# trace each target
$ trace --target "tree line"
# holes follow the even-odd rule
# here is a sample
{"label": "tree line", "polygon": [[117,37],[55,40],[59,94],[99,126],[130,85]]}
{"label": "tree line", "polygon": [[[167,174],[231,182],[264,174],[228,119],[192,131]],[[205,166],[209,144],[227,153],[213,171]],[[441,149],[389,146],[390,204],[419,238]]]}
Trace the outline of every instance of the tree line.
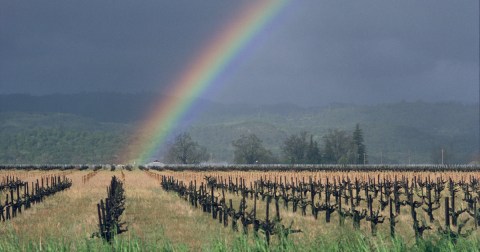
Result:
{"label": "tree line", "polygon": [[[312,134],[305,131],[288,136],[282,143],[280,156],[273,154],[272,151],[264,147],[263,142],[256,134],[250,134],[242,135],[231,143],[234,149],[234,153],[233,162],[240,164],[256,164],[279,163],[302,164],[364,164],[368,163],[368,157],[366,147],[364,143],[363,132],[359,124],[356,124],[355,129],[350,133],[344,130],[336,129],[329,130],[328,133],[319,139]],[[178,135],[170,146],[166,155],[164,161],[170,163],[191,164],[195,164],[209,161],[210,157],[206,148],[195,142],[187,131]]]}
{"label": "tree line", "polygon": [[56,163],[99,163],[118,162],[119,157],[116,155],[127,142],[126,133],[116,130],[105,131],[101,130],[94,131],[86,129],[82,130],[54,127],[56,128],[33,128],[28,130],[15,132],[0,132],[0,163],[9,163],[13,164],[26,163],[39,163],[43,164]]}

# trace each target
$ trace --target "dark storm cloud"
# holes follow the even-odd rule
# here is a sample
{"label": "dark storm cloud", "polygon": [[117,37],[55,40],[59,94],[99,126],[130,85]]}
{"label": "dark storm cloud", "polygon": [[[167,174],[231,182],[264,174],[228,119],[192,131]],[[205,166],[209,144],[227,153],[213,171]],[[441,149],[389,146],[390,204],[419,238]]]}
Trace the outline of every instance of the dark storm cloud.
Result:
{"label": "dark storm cloud", "polygon": [[217,1],[207,5],[200,1],[77,1],[65,1],[2,1],[0,11],[0,76],[0,92],[23,92],[40,93],[106,90],[116,91],[157,90],[172,78],[172,74],[179,70],[198,48],[239,6],[237,2]]}
{"label": "dark storm cloud", "polygon": [[[478,93],[478,1],[415,1],[411,0],[397,1],[377,0],[354,1],[340,0],[336,1],[293,1],[281,18],[276,19],[261,41],[250,49],[242,60],[219,85],[218,92],[206,97],[221,102],[244,102],[263,103],[290,102],[305,105],[325,104],[332,102],[372,103],[405,100],[425,100],[429,101],[448,100],[476,102]],[[175,1],[1,1],[0,16],[0,93],[22,92],[39,93],[93,91],[158,91],[179,73],[202,45],[227,21],[244,2],[240,1]]]}
{"label": "dark storm cloud", "polygon": [[[304,104],[327,103],[334,101],[363,103],[421,99],[431,101],[439,100],[478,101],[478,3],[474,1],[379,1],[318,1],[298,4],[298,9],[289,18],[289,22],[276,31],[269,44],[261,48],[248,64],[244,64],[234,80],[235,85],[229,85],[224,94],[235,93],[232,97],[254,96],[265,102],[273,102],[280,99]],[[284,88],[283,92],[268,87],[272,83]],[[249,76],[245,82],[242,76]]]}

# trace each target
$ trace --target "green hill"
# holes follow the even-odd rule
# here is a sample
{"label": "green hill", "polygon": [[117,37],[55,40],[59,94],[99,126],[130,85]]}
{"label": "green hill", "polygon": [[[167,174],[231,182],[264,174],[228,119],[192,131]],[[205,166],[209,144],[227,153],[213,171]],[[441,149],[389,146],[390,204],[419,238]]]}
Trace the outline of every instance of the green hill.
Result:
{"label": "green hill", "polygon": [[[202,101],[202,113],[192,115],[189,126],[179,127],[178,133],[187,129],[199,144],[206,146],[214,160],[231,162],[233,158],[233,149],[231,142],[242,134],[255,133],[275,155],[281,156],[280,146],[287,136],[304,131],[311,133],[320,142],[328,130],[337,128],[352,132],[357,122],[364,131],[364,137],[370,163],[423,163],[440,162],[441,149],[444,149],[445,161],[449,163],[469,163],[478,149],[478,104],[409,102],[364,106],[337,104],[325,107],[305,108],[287,104],[256,106],[236,104],[224,105]],[[119,160],[118,151],[128,143],[128,138],[138,122],[133,119],[144,115],[147,104],[130,106],[136,99],[140,99],[140,95],[122,95],[120,101],[114,102],[115,94],[92,95],[88,94],[85,98],[81,95],[72,96],[78,104],[62,106],[67,98],[57,95],[59,102],[54,106],[50,97],[36,97],[33,104],[29,104],[29,99],[24,100],[21,107],[16,106],[20,101],[11,96],[2,100],[2,107],[0,111],[0,163],[100,163],[115,162]],[[112,115],[103,117],[95,113],[95,106],[81,106],[93,96],[102,98],[100,111],[102,115],[112,110]]]}
{"label": "green hill", "polygon": [[50,163],[99,163],[112,162],[117,159],[116,154],[126,143],[125,137],[130,131],[128,125],[124,125],[112,123],[105,123],[97,122],[91,119],[69,114],[47,113],[31,113],[5,112],[0,114],[0,163],[37,163],[41,164]]}
{"label": "green hill", "polygon": [[191,131],[194,138],[211,150],[215,157],[221,160],[230,160],[233,154],[230,142],[242,133],[251,132],[257,134],[274,153],[280,156],[280,145],[288,135],[306,131],[311,132],[319,141],[331,129],[338,128],[352,132],[358,122],[364,132],[370,162],[377,163],[385,162],[390,163],[422,163],[439,162],[439,155],[444,148],[446,161],[453,163],[464,163],[470,161],[478,146],[478,106],[455,103],[437,103],[433,104],[420,102],[410,103],[401,103],[370,106],[339,105],[322,108],[301,109],[294,107],[287,109],[274,110],[264,107],[260,107],[256,109],[247,109],[249,113],[220,113],[207,111],[203,117],[191,127]]}

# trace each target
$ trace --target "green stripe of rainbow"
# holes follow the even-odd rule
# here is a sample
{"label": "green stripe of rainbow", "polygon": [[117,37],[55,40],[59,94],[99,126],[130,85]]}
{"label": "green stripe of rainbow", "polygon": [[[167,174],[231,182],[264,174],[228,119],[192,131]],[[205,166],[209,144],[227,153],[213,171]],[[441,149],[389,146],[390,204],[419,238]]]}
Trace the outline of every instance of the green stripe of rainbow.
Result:
{"label": "green stripe of rainbow", "polygon": [[158,105],[154,106],[153,111],[136,131],[134,137],[136,140],[130,145],[133,149],[129,150],[125,149],[121,157],[123,162],[129,162],[136,161],[139,163],[143,163],[154,154],[155,150],[163,143],[168,135],[176,126],[181,117],[189,110],[192,104],[196,99],[222,72],[228,65],[255,36],[260,33],[263,27],[287,4],[288,0],[254,0],[224,27],[213,40],[209,43],[183,72],[178,80],[173,82],[167,93],[171,96],[162,100]]}

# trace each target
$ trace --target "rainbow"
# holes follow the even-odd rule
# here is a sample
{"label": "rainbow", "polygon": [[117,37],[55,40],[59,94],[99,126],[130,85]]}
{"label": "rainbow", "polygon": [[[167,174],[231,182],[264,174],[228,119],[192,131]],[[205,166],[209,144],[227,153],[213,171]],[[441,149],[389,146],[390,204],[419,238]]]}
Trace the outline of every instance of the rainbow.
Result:
{"label": "rainbow", "polygon": [[166,91],[170,96],[163,99],[153,107],[152,111],[135,132],[132,143],[123,152],[120,156],[123,163],[132,162],[145,163],[165,141],[174,128],[178,126],[180,120],[191,108],[194,102],[222,73],[239,55],[242,51],[264,28],[287,4],[289,0],[257,0],[250,2],[229,22],[217,34],[200,52],[197,56],[193,58],[185,69]]}

